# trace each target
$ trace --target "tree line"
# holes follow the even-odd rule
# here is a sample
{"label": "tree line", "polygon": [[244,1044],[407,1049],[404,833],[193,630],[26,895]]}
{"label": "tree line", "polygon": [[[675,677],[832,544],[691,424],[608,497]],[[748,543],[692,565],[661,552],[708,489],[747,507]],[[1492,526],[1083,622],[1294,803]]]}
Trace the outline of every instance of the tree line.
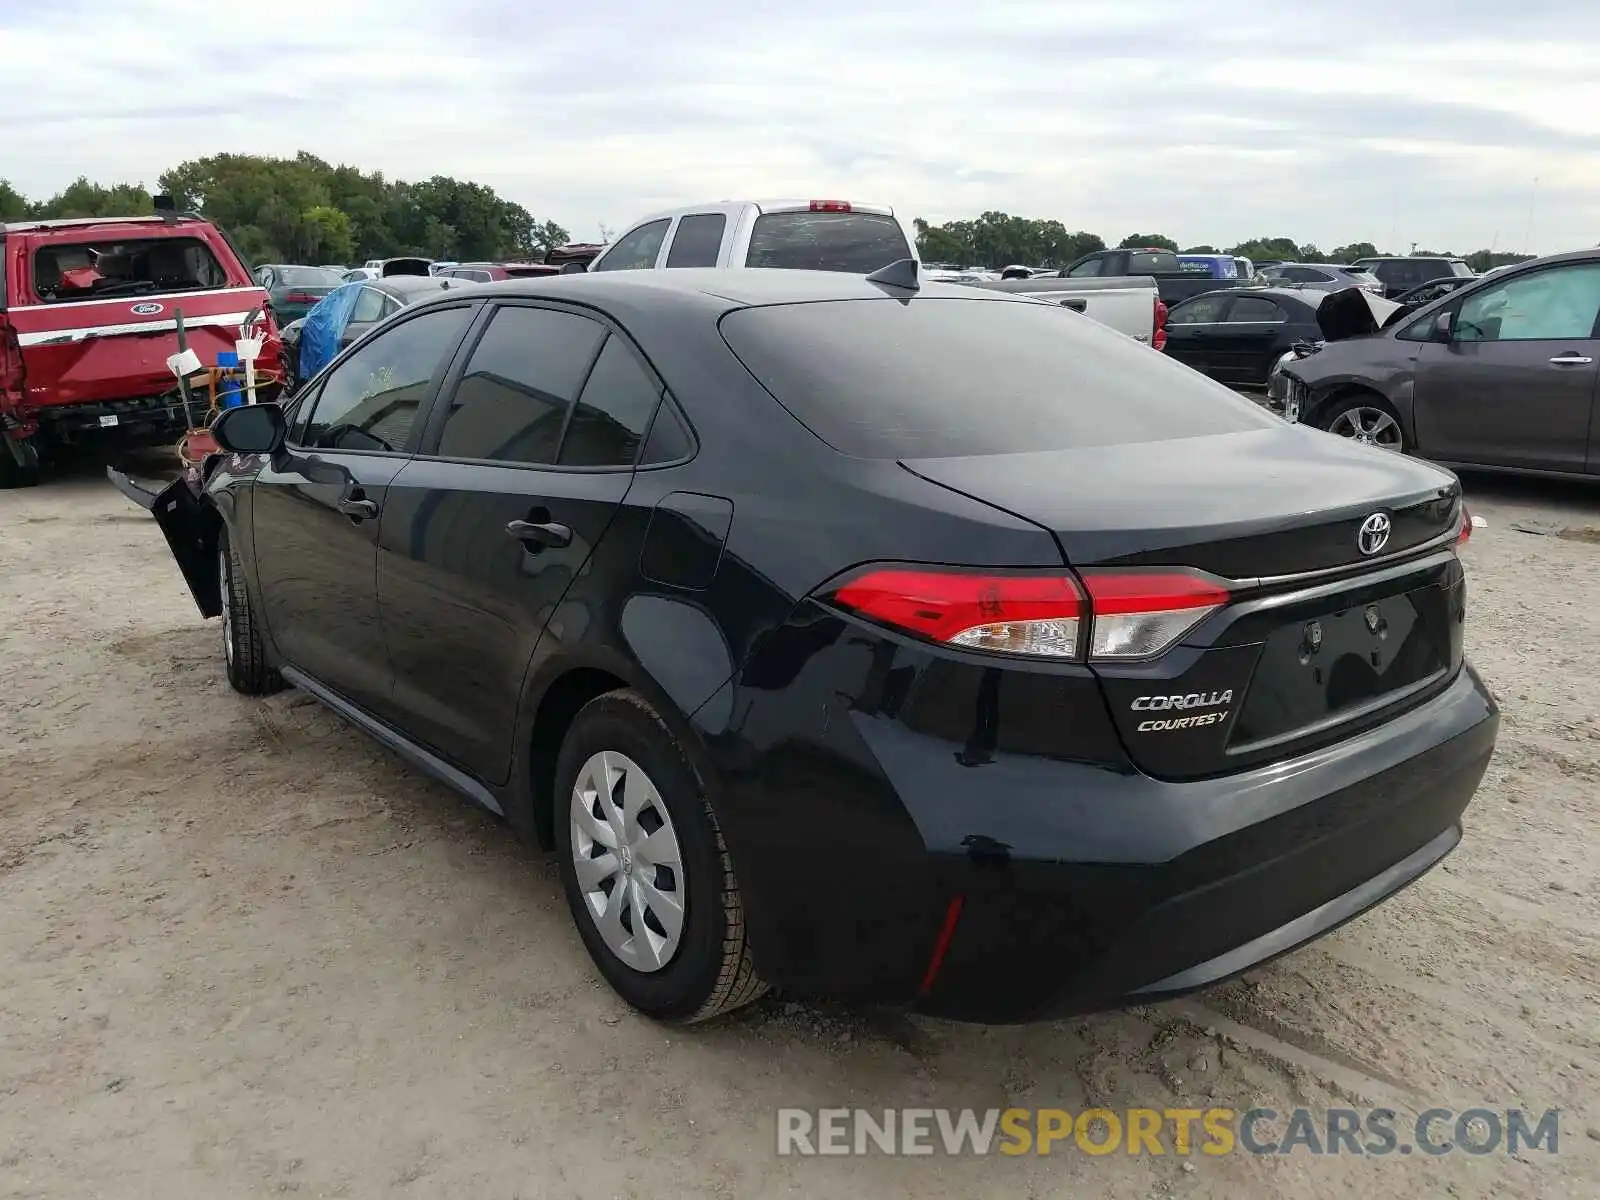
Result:
{"label": "tree line", "polygon": [[[418,183],[390,179],[349,166],[336,166],[303,151],[291,159],[226,153],[181,163],[158,176],[159,192],[171,195],[180,211],[197,211],[225,229],[251,262],[346,264],[401,254],[462,261],[509,261],[535,259],[571,239],[567,231],[551,220],[541,220],[482,184],[439,175]],[[152,194],[141,183],[104,186],[82,176],[55,196],[32,201],[0,178],[0,220],[143,215],[155,212]]]}
{"label": "tree line", "polygon": [[[393,180],[301,152],[293,158],[224,154],[183,162],[158,176],[159,191],[173,196],[179,209],[198,211],[226,229],[252,262],[347,263],[404,254],[465,261],[533,260],[571,239],[567,231],[551,220],[540,220],[485,185],[441,175],[419,182]],[[976,218],[935,225],[918,217],[914,222],[918,254],[926,261],[993,267],[1013,264],[1060,267],[1108,245],[1097,233],[1070,231],[1059,220],[1026,218],[991,210]],[[152,194],[141,184],[100,185],[82,176],[54,197],[32,201],[0,178],[0,220],[148,214],[154,211]],[[1260,237],[1227,247],[1181,244],[1162,233],[1133,233],[1119,241],[1119,248],[1155,246],[1186,253],[1225,253],[1252,259],[1349,263],[1381,253],[1373,242],[1359,242],[1326,250],[1285,237]],[[1532,256],[1482,249],[1465,254],[1419,250],[1415,253],[1461,257],[1477,272]]]}
{"label": "tree line", "polygon": [[[995,268],[1011,264],[1060,268],[1089,253],[1109,248],[1099,235],[1084,231],[1069,232],[1059,220],[1025,218],[991,210],[972,220],[958,220],[935,226],[920,218],[914,221],[918,253],[924,261]],[[1381,255],[1412,253],[1420,255],[1460,258],[1479,273],[1499,265],[1524,261],[1534,256],[1482,249],[1460,255],[1450,250],[1380,251],[1373,242],[1359,242],[1324,250],[1312,243],[1300,244],[1287,237],[1257,237],[1226,248],[1207,244],[1184,246],[1164,234],[1135,233],[1121,239],[1116,248],[1158,247],[1181,253],[1234,255],[1257,261],[1285,261],[1347,263]]]}

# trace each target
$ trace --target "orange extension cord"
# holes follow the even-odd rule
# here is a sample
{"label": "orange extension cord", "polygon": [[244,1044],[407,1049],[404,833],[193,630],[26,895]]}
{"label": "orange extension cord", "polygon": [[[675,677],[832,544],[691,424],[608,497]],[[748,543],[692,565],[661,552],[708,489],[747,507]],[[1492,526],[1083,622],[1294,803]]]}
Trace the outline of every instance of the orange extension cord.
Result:
{"label": "orange extension cord", "polygon": [[[221,412],[217,402],[219,381],[231,372],[220,368],[209,368],[207,386],[209,402],[201,427],[188,429],[173,447],[180,462],[186,468],[198,467],[209,454],[218,453],[220,449],[208,429]],[[254,383],[258,390],[267,385],[283,382],[283,372],[260,367],[255,373]]]}

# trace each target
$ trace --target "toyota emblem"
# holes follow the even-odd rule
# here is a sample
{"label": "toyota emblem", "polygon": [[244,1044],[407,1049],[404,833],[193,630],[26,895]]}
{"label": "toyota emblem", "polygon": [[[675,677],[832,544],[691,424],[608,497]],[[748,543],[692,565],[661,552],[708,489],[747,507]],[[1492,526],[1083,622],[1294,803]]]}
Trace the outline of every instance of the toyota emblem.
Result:
{"label": "toyota emblem", "polygon": [[1379,553],[1387,544],[1390,537],[1392,526],[1390,518],[1382,512],[1370,514],[1362,523],[1357,534],[1358,548],[1363,555],[1370,556]]}

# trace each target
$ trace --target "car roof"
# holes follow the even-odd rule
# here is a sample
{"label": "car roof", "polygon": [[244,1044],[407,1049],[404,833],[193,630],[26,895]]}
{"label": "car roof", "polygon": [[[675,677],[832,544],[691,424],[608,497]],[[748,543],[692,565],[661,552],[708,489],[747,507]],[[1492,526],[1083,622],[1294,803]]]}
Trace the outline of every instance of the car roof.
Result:
{"label": "car roof", "polygon": [[707,267],[664,270],[637,270],[514,278],[493,284],[493,295],[503,298],[552,299],[602,306],[612,299],[639,308],[655,302],[670,303],[679,298],[699,298],[710,307],[726,311],[735,308],[767,305],[914,296],[1013,302],[1024,298],[967,286],[923,282],[916,294],[869,282],[865,276],[836,272],[774,269],[730,271]]}
{"label": "car roof", "polygon": [[[203,225],[210,224],[203,218],[189,213],[169,218],[158,215],[140,216],[65,218],[13,221],[0,224],[0,232],[7,233],[34,232],[46,233],[85,230],[98,226],[117,227],[130,226],[159,228],[186,225]],[[140,232],[151,231],[147,228]]]}
{"label": "car roof", "polygon": [[[421,276],[397,275],[364,281],[364,286],[373,287],[409,301],[413,300],[417,295],[433,292],[456,291],[467,281],[436,276]],[[352,283],[362,283],[353,279]]]}
{"label": "car roof", "polygon": [[[1321,297],[1327,293],[1299,287],[1287,286],[1266,286],[1264,287],[1242,287],[1213,289],[1188,298],[1178,303],[1186,304],[1204,297],[1218,296],[1223,297],[1266,297],[1271,299],[1293,301],[1315,308]],[[1307,297],[1314,296],[1320,298],[1315,302]]]}

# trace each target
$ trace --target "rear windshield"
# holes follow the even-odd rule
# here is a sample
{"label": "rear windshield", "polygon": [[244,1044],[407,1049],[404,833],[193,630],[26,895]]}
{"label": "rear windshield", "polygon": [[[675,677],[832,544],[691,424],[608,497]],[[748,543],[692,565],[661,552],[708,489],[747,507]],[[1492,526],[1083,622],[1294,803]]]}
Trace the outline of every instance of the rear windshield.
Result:
{"label": "rear windshield", "polygon": [[986,455],[1113,445],[1226,433],[1268,427],[1276,418],[1177,362],[1122,335],[1045,303],[926,297],[906,302],[884,298],[741,309],[724,316],[720,328],[729,346],[778,401],[823,441],[853,457],[885,459]]}
{"label": "rear windshield", "polygon": [[184,236],[120,241],[50,242],[36,250],[33,261],[34,291],[46,303],[78,301],[110,297],[222,287],[228,284],[226,273],[204,241]]}
{"label": "rear windshield", "polygon": [[746,262],[747,267],[819,270],[866,274],[897,261],[914,257],[897,220],[890,216],[873,214],[794,211],[765,213],[755,220]]}
{"label": "rear windshield", "polygon": [[283,284],[291,286],[307,286],[330,287],[336,286],[342,281],[343,271],[317,267],[288,266],[279,268],[277,273]]}

